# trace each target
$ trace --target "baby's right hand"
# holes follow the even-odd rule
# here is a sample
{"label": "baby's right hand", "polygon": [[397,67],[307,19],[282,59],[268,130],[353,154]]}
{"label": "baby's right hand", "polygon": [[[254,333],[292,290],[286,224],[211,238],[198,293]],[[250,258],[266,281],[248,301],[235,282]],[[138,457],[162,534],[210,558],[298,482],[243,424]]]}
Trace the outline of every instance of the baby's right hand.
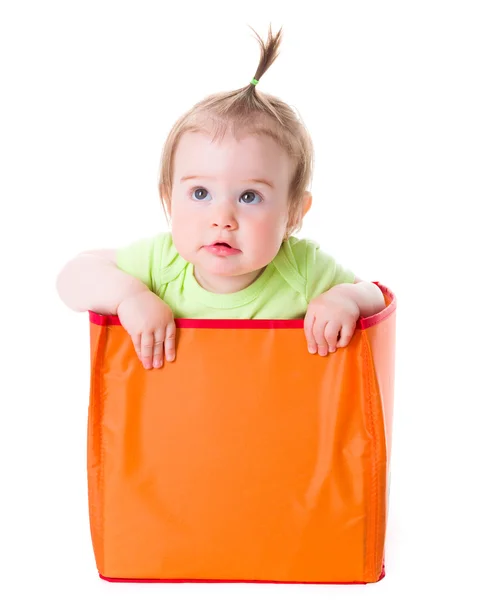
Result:
{"label": "baby's right hand", "polygon": [[175,357],[175,342],[176,328],[172,311],[168,305],[159,297],[148,289],[125,299],[119,304],[117,312],[121,324],[130,335],[134,344],[135,350],[144,367],[149,369],[153,366],[157,368],[163,365],[163,349],[165,345],[165,353],[167,361],[173,361]]}

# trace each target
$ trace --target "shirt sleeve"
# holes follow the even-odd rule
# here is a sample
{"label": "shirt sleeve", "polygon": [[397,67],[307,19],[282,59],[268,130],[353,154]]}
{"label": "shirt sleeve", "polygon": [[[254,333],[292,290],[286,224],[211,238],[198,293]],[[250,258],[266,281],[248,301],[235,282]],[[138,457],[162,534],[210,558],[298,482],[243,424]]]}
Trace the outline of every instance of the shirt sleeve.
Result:
{"label": "shirt sleeve", "polygon": [[159,235],[140,239],[128,245],[118,248],[116,252],[116,263],[118,268],[143,282],[151,291],[154,291],[154,274],[159,270],[162,263],[163,250],[166,234],[159,234]]}
{"label": "shirt sleeve", "polygon": [[336,285],[344,283],[354,283],[355,275],[350,269],[345,268],[337,262],[333,257],[321,250],[319,244],[307,239],[306,259],[307,302],[330,289]]}

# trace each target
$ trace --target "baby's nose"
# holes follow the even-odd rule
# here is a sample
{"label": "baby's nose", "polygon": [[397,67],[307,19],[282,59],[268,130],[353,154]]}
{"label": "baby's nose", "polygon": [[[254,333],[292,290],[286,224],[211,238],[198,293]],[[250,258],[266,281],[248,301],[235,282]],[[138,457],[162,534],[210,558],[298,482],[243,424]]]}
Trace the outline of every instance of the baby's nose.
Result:
{"label": "baby's nose", "polygon": [[218,220],[213,223],[213,227],[225,228],[230,229],[235,229],[237,226],[236,221],[233,219],[229,220],[227,219],[225,220]]}
{"label": "baby's nose", "polygon": [[225,208],[227,209],[219,209],[213,216],[213,227],[230,228],[236,228],[237,224],[236,218],[232,210]]}

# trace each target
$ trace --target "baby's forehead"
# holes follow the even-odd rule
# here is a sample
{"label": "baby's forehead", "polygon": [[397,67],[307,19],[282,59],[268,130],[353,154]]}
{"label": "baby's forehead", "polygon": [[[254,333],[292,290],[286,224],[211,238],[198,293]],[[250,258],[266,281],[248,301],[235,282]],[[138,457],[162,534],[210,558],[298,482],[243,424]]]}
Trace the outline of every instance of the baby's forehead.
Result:
{"label": "baby's forehead", "polygon": [[230,131],[226,131],[223,136],[215,138],[212,131],[202,130],[186,131],[181,137],[175,155],[175,170],[178,172],[186,170],[204,172],[226,172],[230,169],[233,174],[260,172],[272,172],[276,174],[291,167],[291,162],[285,150],[274,140],[272,136],[260,131],[240,130],[236,136]]}
{"label": "baby's forehead", "polygon": [[252,120],[248,118],[239,120],[203,117],[199,115],[197,119],[187,123],[178,140],[177,149],[181,147],[186,154],[190,149],[213,152],[219,148],[229,151],[229,149],[240,152],[246,151],[266,154],[267,153],[281,155],[283,150],[287,158],[292,156],[293,154],[284,134],[271,119],[263,115],[257,115]]}

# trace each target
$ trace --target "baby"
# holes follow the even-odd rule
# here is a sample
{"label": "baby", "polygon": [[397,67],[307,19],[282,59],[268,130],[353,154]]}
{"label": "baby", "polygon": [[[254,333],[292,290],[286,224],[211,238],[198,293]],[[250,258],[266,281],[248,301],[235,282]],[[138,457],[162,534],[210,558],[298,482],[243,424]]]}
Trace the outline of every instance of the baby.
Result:
{"label": "baby", "polygon": [[276,319],[304,319],[304,332],[309,352],[323,356],[349,344],[358,319],[377,313],[385,307],[384,297],[377,285],[359,279],[339,265],[314,242],[294,237],[311,205],[313,196],[308,191],[313,161],[313,148],[309,134],[293,110],[278,98],[256,91],[256,85],[277,56],[281,38],[281,30],[274,36],[270,27],[266,44],[256,33],[261,49],[261,58],[254,78],[247,86],[232,92],[214,94],[199,102],[176,122],[168,136],[162,153],[159,192],[171,232],[140,240],[120,249],[95,250],[82,253],[66,264],[57,278],[57,290],[62,300],[74,310],[118,315],[121,323],[131,337],[138,357],[147,369],[175,360],[176,338],[175,318]]}

